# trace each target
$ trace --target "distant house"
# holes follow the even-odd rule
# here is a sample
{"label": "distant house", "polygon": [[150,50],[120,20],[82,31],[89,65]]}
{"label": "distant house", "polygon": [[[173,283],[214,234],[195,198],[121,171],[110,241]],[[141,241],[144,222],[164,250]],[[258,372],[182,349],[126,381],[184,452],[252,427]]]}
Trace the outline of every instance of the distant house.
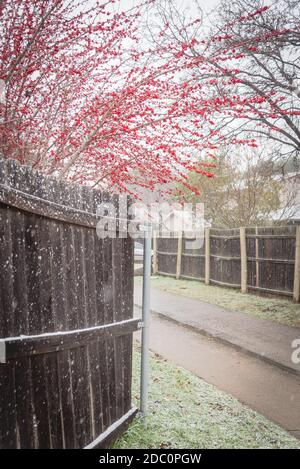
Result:
{"label": "distant house", "polygon": [[186,240],[186,249],[200,249],[204,241],[204,230],[212,225],[204,217],[204,211],[198,211],[196,215],[187,210],[177,210],[175,209],[168,214],[161,220],[160,231],[160,235],[164,237],[178,237],[183,236]]}
{"label": "distant house", "polygon": [[280,222],[286,224],[300,224],[300,170],[291,172],[287,172],[282,179],[282,190],[280,196],[281,204],[281,208],[275,211],[270,214],[272,220],[276,222]]}

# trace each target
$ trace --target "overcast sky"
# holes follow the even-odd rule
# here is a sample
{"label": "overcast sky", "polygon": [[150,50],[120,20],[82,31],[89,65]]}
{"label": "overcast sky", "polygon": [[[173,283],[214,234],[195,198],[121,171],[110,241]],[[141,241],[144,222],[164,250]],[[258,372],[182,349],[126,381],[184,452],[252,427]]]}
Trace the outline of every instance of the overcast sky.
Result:
{"label": "overcast sky", "polygon": [[[197,1],[191,0],[175,0],[178,5],[182,8],[188,8],[190,11],[192,16],[196,17],[198,14],[196,3],[198,3],[203,12],[207,14],[208,13],[217,6],[220,1],[221,0],[195,0]],[[123,7],[123,4],[126,9],[127,5],[129,7],[137,3],[138,0],[122,0],[121,3]]]}
{"label": "overcast sky", "polygon": [[[207,13],[217,6],[217,4],[221,1],[219,0],[198,0],[197,2],[202,9],[204,13]],[[180,5],[184,5],[191,8],[192,12],[194,9],[194,2],[190,0],[176,0],[176,2]]]}

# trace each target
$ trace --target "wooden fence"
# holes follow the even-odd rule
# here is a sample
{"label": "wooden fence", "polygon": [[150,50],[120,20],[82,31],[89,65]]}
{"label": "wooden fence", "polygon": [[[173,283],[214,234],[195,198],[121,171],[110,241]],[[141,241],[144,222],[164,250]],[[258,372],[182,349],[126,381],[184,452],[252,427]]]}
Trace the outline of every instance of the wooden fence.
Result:
{"label": "wooden fence", "polygon": [[132,332],[138,328],[138,320],[133,319],[133,244],[131,238],[98,239],[95,228],[97,220],[95,213],[97,204],[103,200],[109,200],[109,196],[90,189],[64,183],[44,176],[14,162],[0,160],[0,363],[0,448],[89,448],[106,446],[114,435],[137,411],[131,404]]}
{"label": "wooden fence", "polygon": [[243,292],[250,290],[277,295],[292,296],[295,302],[299,302],[300,292],[300,226],[290,226],[285,227],[270,227],[227,229],[206,229],[200,249],[188,249],[189,245],[185,243],[185,239],[158,238],[154,240],[153,245],[154,254],[153,263],[154,273],[169,275],[179,278],[197,279],[206,283],[238,288]]}

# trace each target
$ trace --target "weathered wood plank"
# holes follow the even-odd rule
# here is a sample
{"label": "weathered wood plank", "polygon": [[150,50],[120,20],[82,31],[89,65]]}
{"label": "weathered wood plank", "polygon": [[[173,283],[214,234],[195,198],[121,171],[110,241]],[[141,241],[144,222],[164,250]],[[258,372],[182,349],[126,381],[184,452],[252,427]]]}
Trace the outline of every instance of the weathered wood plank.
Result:
{"label": "weathered wood plank", "polygon": [[[66,298],[65,264],[63,232],[64,224],[55,220],[47,220],[50,238],[50,265],[51,287],[51,312],[55,332],[64,331],[68,329]],[[63,401],[63,373],[69,365],[69,352],[63,350],[56,354],[45,355],[45,361],[48,377],[55,372],[54,384],[47,379],[47,385],[49,398],[50,422],[51,444],[53,448],[66,447],[66,433],[69,431],[65,427],[64,415],[68,415],[69,407],[68,400]],[[45,195],[49,201],[54,202],[62,203],[63,195],[62,186],[58,180],[51,179],[47,185]],[[69,398],[73,397],[69,393]],[[58,434],[53,434],[55,430]],[[71,389],[69,385],[67,389]]]}
{"label": "weathered wood plank", "polygon": [[177,245],[177,250],[176,269],[176,279],[179,279],[181,274],[182,260],[183,241],[182,237],[182,233],[180,233],[177,240],[178,246]]}
{"label": "weathered wood plank", "polygon": [[36,444],[34,431],[34,427],[36,423],[34,419],[32,392],[31,385],[32,387],[30,358],[27,357],[23,358],[19,358],[15,363],[15,390],[16,424],[18,435],[20,449],[31,448],[36,448]]}
{"label": "weathered wood plank", "polygon": [[[11,211],[4,205],[0,204],[0,337],[6,337],[9,335],[14,335],[14,308],[15,304],[13,296],[13,279],[12,248],[11,217]],[[5,162],[0,160],[0,172],[1,180],[7,181],[7,170]]]}
{"label": "weathered wood plank", "polygon": [[[122,273],[123,245],[123,238],[117,238],[112,241],[112,264],[113,272],[112,270],[113,280],[113,317],[114,321],[123,321],[123,309],[122,304],[123,298],[122,277],[123,271]],[[123,400],[123,383],[124,379],[123,372],[124,374],[123,363],[123,346],[122,341],[116,337],[114,339],[114,351],[115,375],[114,379],[115,383],[116,400],[115,404],[116,408],[116,418],[119,418],[123,413],[123,409],[124,405]]]}
{"label": "weathered wood plank", "polygon": [[[98,372],[98,376],[95,375],[95,383],[94,387],[95,393],[95,399],[94,403],[95,409],[95,430],[98,434],[103,432],[110,424],[109,401],[108,373],[107,368],[107,345],[105,340],[102,340],[95,343],[96,349],[93,358],[95,366]],[[104,255],[104,246],[105,240],[99,239],[96,232],[94,234],[94,243],[95,249],[94,253],[95,265],[96,295],[96,302],[97,306],[96,317],[96,325],[103,325],[106,323],[105,312],[104,278],[105,274]],[[94,199],[95,209],[102,200],[102,195],[99,193],[95,193]]]}
{"label": "weathered wood plank", "polygon": [[241,272],[241,292],[246,294],[247,290],[247,259],[246,238],[246,232],[244,227],[240,227],[240,252]]}
{"label": "weathered wood plank", "polygon": [[205,284],[209,285],[210,281],[210,255],[211,257],[210,248],[210,230],[211,229],[207,228],[205,230]]}
{"label": "weathered wood plank", "polygon": [[[104,317],[105,323],[110,323],[114,321],[113,300],[113,291],[112,284],[113,286],[112,251],[112,239],[107,238],[103,246],[103,264],[104,274],[103,278],[104,300]],[[112,338],[105,341],[106,346],[105,355],[105,364],[107,377],[106,380],[106,392],[105,396],[108,400],[102,404],[107,407],[108,411],[109,419],[108,423],[109,425],[116,420],[116,394],[115,371],[114,340]]]}
{"label": "weathered wood plank", "polygon": [[57,354],[48,354],[44,356],[45,365],[46,379],[46,383],[48,395],[49,420],[50,432],[50,447],[54,449],[64,448],[64,441],[63,418],[61,405],[60,390],[61,382],[59,381],[58,364],[58,358]]}
{"label": "weathered wood plank", "polygon": [[0,442],[0,449],[14,449],[20,447],[17,435],[17,422],[16,413],[15,390],[14,367],[14,363],[10,363],[9,366],[0,366]]}
{"label": "weathered wood plank", "polygon": [[49,406],[49,397],[46,380],[45,362],[42,356],[32,357],[31,362],[32,385],[33,395],[33,401],[35,412],[35,425],[36,425],[38,448],[43,448],[47,449],[51,447],[50,431],[49,424],[50,417]]}
{"label": "weathered wood plank", "polygon": [[131,240],[129,251],[125,252],[129,245],[127,240],[99,240],[96,235],[96,202],[104,199],[118,205],[117,198],[86,188],[82,189],[32,171],[16,162],[0,160],[0,263],[8,267],[1,270],[0,301],[0,338],[5,346],[7,363],[0,366],[1,393],[0,400],[1,428],[0,435],[0,447],[45,448],[61,448],[84,447],[113,425],[131,406],[131,360],[132,332],[138,328],[138,320],[125,320],[132,318],[133,254]]}
{"label": "weathered wood plank", "polygon": [[[133,318],[133,299],[134,277],[134,244],[132,239],[129,237],[123,241],[124,248],[123,249],[124,275],[122,275],[123,293],[122,301],[123,305],[123,315],[124,321]],[[123,346],[124,368],[124,412],[128,412],[131,407],[132,403],[131,389],[132,381],[132,350],[133,334],[128,334],[123,336],[122,335]]]}
{"label": "weathered wood plank", "polygon": [[[99,359],[98,346],[98,342],[90,342],[87,349],[87,359],[89,386],[90,412],[90,441],[95,439],[103,430],[102,421],[101,383]],[[94,231],[85,228],[83,233],[85,250],[84,254],[85,262],[86,287],[87,289],[85,307],[86,326],[97,326],[96,282],[95,253],[95,248]],[[94,213],[96,212],[94,194],[87,188],[83,188],[82,195],[84,202],[84,208]]]}
{"label": "weathered wood plank", "polygon": [[54,220],[91,228],[96,228],[97,217],[93,214],[69,207],[37,197],[33,195],[25,193],[7,186],[0,184],[0,202],[6,205],[14,207],[20,210],[45,217]]}
{"label": "weathered wood plank", "polygon": [[293,301],[299,303],[300,299],[300,228],[298,225],[296,231],[295,252],[295,262],[294,275],[293,296]]}

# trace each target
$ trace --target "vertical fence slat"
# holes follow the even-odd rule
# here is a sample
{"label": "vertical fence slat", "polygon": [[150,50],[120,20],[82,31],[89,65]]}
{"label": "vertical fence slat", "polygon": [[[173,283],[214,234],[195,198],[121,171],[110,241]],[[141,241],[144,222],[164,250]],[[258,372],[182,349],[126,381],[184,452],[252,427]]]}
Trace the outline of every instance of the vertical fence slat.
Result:
{"label": "vertical fence slat", "polygon": [[[124,310],[124,319],[130,319],[133,315],[133,295],[130,293],[133,291],[134,275],[134,267],[133,263],[134,255],[134,244],[132,239],[129,237],[124,240],[124,262],[126,266],[126,273],[122,279],[124,296],[123,294]],[[132,360],[132,344],[133,338],[131,334],[130,334],[123,337],[124,347],[125,366],[124,387],[124,412],[127,412],[131,407],[131,392]]]}
{"label": "vertical fence slat", "polygon": [[33,396],[35,412],[35,425],[36,425],[38,448],[46,449],[50,448],[51,442],[49,430],[49,412],[48,403],[49,399],[46,382],[45,365],[43,358],[44,357],[39,356],[31,358],[31,364]]}
{"label": "vertical fence slat", "polygon": [[209,228],[205,228],[205,284],[209,285],[210,281],[210,230]]}
{"label": "vertical fence slat", "polygon": [[[28,246],[27,233],[30,227],[27,223],[27,218],[24,213],[12,208],[11,221],[12,245],[13,282],[14,308],[14,335],[30,334],[30,309],[28,300],[28,296],[30,297],[28,280],[27,255]],[[31,359],[27,357],[22,357],[15,361],[14,371],[15,389],[16,422],[20,448],[34,448],[37,446],[36,435],[36,418],[34,412],[34,405],[32,385],[32,380]],[[17,171],[16,163],[12,161],[7,161],[7,171],[11,185],[22,191],[26,191],[28,184],[28,180],[25,167]]]}
{"label": "vertical fence slat", "polygon": [[[89,430],[90,430],[89,441],[94,440],[100,432],[96,432],[96,426],[99,427],[99,418],[101,418],[101,400],[99,400],[99,392],[101,392],[100,383],[99,363],[96,363],[99,359],[97,352],[97,343],[93,342],[87,346],[87,364],[89,392],[90,421]],[[93,230],[85,229],[83,233],[85,250],[84,254],[85,262],[86,289],[86,324],[90,327],[95,326],[97,322],[96,299],[95,255],[94,254],[95,248],[94,241]],[[93,193],[87,188],[83,188],[83,209],[91,213],[95,213],[95,207]]]}
{"label": "vertical fence slat", "polygon": [[[112,240],[112,255],[113,277],[113,310],[114,322],[118,322],[123,320],[122,297],[122,269],[123,247],[123,239],[118,237]],[[123,349],[121,337],[117,337],[113,339],[114,353],[115,384],[116,400],[115,418],[119,418],[122,414],[123,404],[123,381],[122,377],[123,373]]]}
{"label": "vertical fence slat", "polygon": [[14,363],[8,363],[7,366],[0,366],[0,449],[13,449],[20,448],[17,429],[16,411],[15,392],[15,367]]}
{"label": "vertical fence slat", "polygon": [[296,231],[295,255],[294,276],[294,277],[293,298],[294,302],[299,302],[300,298],[300,226],[297,226]]}
{"label": "vertical fence slat", "polygon": [[[11,222],[11,212],[9,208],[1,204],[0,205],[0,290],[1,306],[0,325],[0,337],[6,337],[10,335],[14,335],[14,315],[13,286],[12,243]],[[0,171],[1,181],[6,184],[7,181],[7,170],[5,161],[0,161]]]}
{"label": "vertical fence slat", "polygon": [[[112,271],[112,240],[108,238],[105,243],[103,253],[104,257],[103,261],[104,267],[104,300],[105,322],[107,323],[114,322],[113,305],[113,289],[111,288],[113,280]],[[107,404],[109,411],[109,425],[116,419],[116,409],[115,405],[116,399],[115,367],[114,352],[114,339],[108,339],[106,342],[106,369],[108,378],[107,379],[107,391],[106,395],[107,399]]]}
{"label": "vertical fence slat", "polygon": [[[51,287],[50,266],[49,235],[47,226],[48,222],[43,217],[36,217],[34,230],[30,234],[33,238],[36,245],[36,256],[31,275],[37,289],[32,291],[33,297],[37,308],[31,312],[37,317],[31,321],[31,328],[37,327],[35,333],[43,333],[54,329],[51,312]],[[45,361],[43,356],[31,357],[32,384],[38,445],[39,448],[50,448],[51,444],[50,430],[49,397],[47,386],[46,371]],[[36,196],[42,197],[44,194],[44,185],[45,179],[39,175],[38,185],[34,192]]]}
{"label": "vertical fence slat", "polygon": [[[10,208],[0,205],[0,337],[6,337],[10,335],[14,335],[13,286],[12,255],[11,216]],[[9,366],[0,366],[0,449],[12,449],[20,447],[17,435],[17,431],[15,393],[15,376],[14,363],[9,363]],[[2,183],[7,184],[8,180],[7,173],[7,166],[5,160],[0,160],[0,179]]]}
{"label": "vertical fence slat", "polygon": [[[75,284],[75,274],[76,274],[74,254],[74,237],[73,226],[66,224],[60,224],[59,228],[62,251],[62,265],[64,306],[64,327],[67,331],[73,329],[78,323],[78,311]],[[76,447],[75,417],[73,395],[72,373],[71,352],[68,350],[62,350],[57,355],[58,380],[59,386],[59,396],[61,408],[61,415],[63,426],[63,444],[65,448],[72,448]],[[60,183],[59,192],[60,190],[59,199],[61,204],[68,206],[74,207],[74,199],[72,195],[72,186],[65,186]]]}
{"label": "vertical fence slat", "polygon": [[153,274],[156,275],[159,269],[158,268],[158,262],[157,245],[157,235],[155,231],[153,231]]}
{"label": "vertical fence slat", "polygon": [[240,243],[241,263],[241,292],[246,294],[247,290],[247,260],[246,239],[246,230],[243,226],[240,229]]}
{"label": "vertical fence slat", "polygon": [[[87,444],[91,434],[90,426],[91,422],[91,412],[89,399],[88,360],[88,353],[87,346],[70,350],[72,365],[72,382],[74,405],[75,421],[76,439],[77,445],[80,449]],[[85,271],[86,269],[84,256],[85,250],[83,227],[75,227],[74,231],[75,247],[76,272],[75,285],[76,293],[78,301],[79,315],[79,322],[76,327],[84,329],[87,325],[87,320],[86,301],[87,291]],[[74,188],[77,204],[77,208],[84,209],[84,203],[82,199],[82,192],[80,187]]]}
{"label": "vertical fence slat", "polygon": [[179,279],[181,274],[182,256],[182,246],[183,240],[182,233],[179,233],[179,234],[177,242],[177,253],[176,272],[176,279]]}
{"label": "vertical fence slat", "polygon": [[[109,425],[109,409],[107,404],[108,400],[107,393],[108,395],[106,358],[107,352],[106,341],[102,341],[94,344],[95,349],[92,355],[92,367],[96,372],[93,379],[94,399],[95,431],[99,434]],[[103,279],[104,269],[102,257],[103,247],[103,241],[97,238],[96,232],[94,235],[95,253],[94,252],[95,260],[96,290],[97,312],[96,324],[104,324],[104,290]]]}
{"label": "vertical fence slat", "polygon": [[258,288],[260,285],[260,267],[258,259],[259,257],[259,240],[258,235],[259,231],[257,226],[255,229],[256,238],[255,239],[255,254],[256,260],[255,264],[256,272],[255,279],[256,287]]}
{"label": "vertical fence slat", "polygon": [[[93,266],[90,257],[90,250],[94,248],[88,241],[91,237],[91,230],[87,228],[81,227],[81,231],[82,247],[81,252],[82,280],[84,295],[84,328],[89,327],[94,325],[95,317],[95,309],[93,313],[92,299],[95,294],[94,290],[95,286],[93,282],[92,271]],[[83,390],[82,403],[85,408],[85,422],[86,426],[85,431],[85,439],[83,445],[85,446],[95,438],[94,419],[93,392],[91,376],[92,372],[90,360],[90,353],[91,347],[88,343],[84,348],[83,385]],[[91,212],[91,206],[88,194],[88,188],[82,187],[80,201],[81,199],[81,210],[88,212]]]}
{"label": "vertical fence slat", "polygon": [[[63,248],[62,236],[60,223],[53,220],[48,220],[48,226],[50,241],[50,267],[51,289],[51,316],[55,331],[61,331],[65,329],[66,325],[65,300],[64,293],[64,271]],[[60,352],[56,355],[50,354],[46,355],[44,359],[45,363],[47,390],[49,398],[49,417],[50,439],[51,448],[58,448],[65,447],[64,430],[64,426],[62,410],[61,391],[62,384],[60,367],[65,358],[65,352]],[[46,194],[47,200],[60,202],[60,187],[59,182],[53,179],[48,181],[46,188]]]}
{"label": "vertical fence slat", "polygon": [[17,430],[21,449],[28,448],[36,448],[34,437],[33,428],[32,395],[31,394],[31,369],[30,360],[27,356],[26,358],[19,358],[15,363],[15,391],[16,401],[17,423]]}
{"label": "vertical fence slat", "polygon": [[59,359],[58,355],[54,354],[48,354],[45,358],[46,382],[49,399],[49,412],[50,442],[50,447],[54,449],[64,447],[63,440],[63,432],[62,423],[60,394],[59,390],[60,386],[59,381],[59,376],[58,363]]}
{"label": "vertical fence slat", "polygon": [[[107,359],[107,345],[106,341],[101,341],[96,344],[96,348],[94,358],[94,362],[98,376],[95,376],[94,388],[95,392],[95,400],[94,402],[96,407],[95,414],[95,428],[98,429],[98,434],[108,427],[110,423],[109,398],[108,378]],[[105,240],[98,238],[96,231],[94,231],[94,242],[95,248],[94,257],[95,261],[96,299],[97,307],[96,316],[96,324],[104,324],[106,320],[105,315],[105,281],[104,277],[105,273],[104,250]],[[94,195],[95,210],[102,200],[102,195],[96,191]]]}

